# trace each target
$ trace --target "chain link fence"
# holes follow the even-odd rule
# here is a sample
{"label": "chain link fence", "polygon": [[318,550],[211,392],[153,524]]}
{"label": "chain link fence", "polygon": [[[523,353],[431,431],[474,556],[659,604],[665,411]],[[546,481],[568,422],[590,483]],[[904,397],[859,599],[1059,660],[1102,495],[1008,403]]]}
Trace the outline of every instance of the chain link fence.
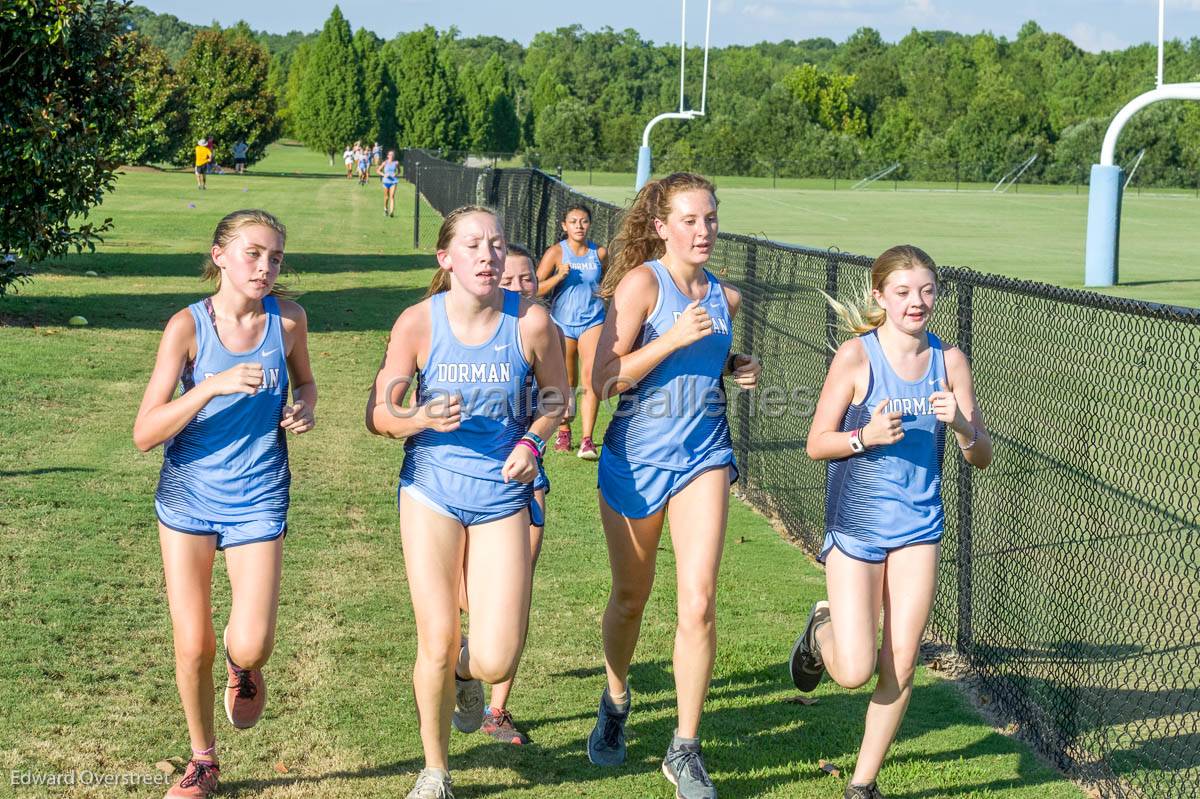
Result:
{"label": "chain link fence", "polygon": [[[985,472],[972,471],[950,447],[942,479],[946,524],[937,594],[928,632],[931,642],[953,649],[994,709],[1070,777],[1095,787],[1102,797],[1179,797],[1200,795],[1200,404],[1200,309],[1151,304],[946,267],[932,328],[970,356],[980,401],[995,443],[995,463]],[[742,291],[745,300],[735,323],[735,350],[759,354],[765,369],[758,391],[738,393],[728,409],[745,497],[814,554],[823,537],[825,467],[803,454],[809,421],[838,337],[821,290],[846,301],[865,291],[871,259],[721,233],[709,267]],[[463,204],[482,203],[501,209],[507,236],[539,253],[558,240],[560,212],[580,201],[593,209],[592,238],[603,243],[614,237],[621,209],[585,196],[538,170],[465,168],[416,150],[405,152],[405,175],[440,215]],[[421,219],[422,242],[435,236],[439,219]]]}
{"label": "chain link fence", "polygon": [[[785,188],[818,186],[827,190],[875,190],[988,191],[1087,194],[1092,161],[1060,161],[1041,151],[1036,159],[1023,160],[1034,153],[1013,160],[992,162],[907,158],[901,161],[882,161],[864,157],[848,157],[816,152],[804,160],[762,158],[748,164],[694,153],[683,159],[669,150],[655,153],[655,170],[661,172],[688,170],[706,174],[756,179],[755,185]],[[636,172],[636,155],[633,151],[609,156],[586,154],[546,154],[531,150],[521,153],[475,153],[464,151],[441,152],[443,160],[474,167],[502,168],[517,167],[537,168],[560,177],[566,169],[576,184],[611,183],[611,175]],[[1158,156],[1122,153],[1119,162],[1127,171],[1128,193],[1178,194],[1200,198],[1200,169],[1163,163]]]}

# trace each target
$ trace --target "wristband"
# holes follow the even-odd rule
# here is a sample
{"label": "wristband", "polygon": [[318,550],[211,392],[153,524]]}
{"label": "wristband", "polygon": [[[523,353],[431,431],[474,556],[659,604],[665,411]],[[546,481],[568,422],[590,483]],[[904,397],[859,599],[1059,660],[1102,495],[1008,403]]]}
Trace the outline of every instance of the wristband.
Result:
{"label": "wristband", "polygon": [[541,438],[536,434],[531,431],[527,431],[522,438],[529,440],[534,444],[538,451],[540,458],[544,453],[547,445],[546,441]]}
{"label": "wristband", "polygon": [[517,441],[517,447],[523,446],[535,455],[535,458],[540,459],[540,455],[537,450],[536,446],[526,438],[523,438]]}
{"label": "wristband", "polygon": [[977,443],[978,437],[978,427],[973,425],[972,428],[973,434],[969,443],[964,446],[960,444],[959,445],[960,450],[965,451],[970,449]]}
{"label": "wristband", "polygon": [[855,454],[860,454],[866,451],[866,447],[862,439],[863,428],[859,428],[851,432],[849,443],[852,450]]}

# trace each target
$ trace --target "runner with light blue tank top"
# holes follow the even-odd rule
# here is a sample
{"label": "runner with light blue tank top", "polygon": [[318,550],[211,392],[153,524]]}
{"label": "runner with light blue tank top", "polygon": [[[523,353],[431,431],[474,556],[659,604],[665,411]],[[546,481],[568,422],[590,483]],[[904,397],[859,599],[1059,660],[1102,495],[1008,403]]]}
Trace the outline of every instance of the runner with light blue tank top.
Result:
{"label": "runner with light blue tank top", "polygon": [[826,534],[818,560],[823,563],[834,546],[851,558],[880,564],[890,551],[915,544],[940,542],[943,532],[944,516],[941,498],[941,469],[945,443],[945,424],[934,415],[929,396],[947,386],[944,354],[941,342],[933,333],[927,333],[930,352],[928,371],[914,382],[901,378],[890,366],[880,344],[877,329],[859,336],[870,363],[869,387],[863,401],[848,407],[840,429],[846,434],[866,427],[871,418],[871,408],[886,399],[885,413],[900,413],[905,437],[892,444],[869,449],[859,456],[829,462],[825,508]]}
{"label": "runner with light blue tank top", "polygon": [[424,430],[407,439],[399,489],[440,513],[454,517],[465,527],[484,524],[528,509],[534,522],[541,524],[540,509],[532,500],[533,484],[504,480],[502,468],[509,455],[528,430],[529,418],[526,395],[530,368],[523,355],[516,322],[520,297],[516,292],[504,291],[502,316],[493,336],[479,345],[465,345],[456,338],[450,328],[445,309],[446,292],[430,297],[431,345],[425,366],[420,371],[417,390],[417,405],[458,397],[461,401],[461,425],[453,431]]}
{"label": "runner with light blue tank top", "polygon": [[[559,223],[566,238],[545,250],[537,270],[539,296],[550,297],[552,316],[565,337],[567,370],[572,389],[582,386],[580,401],[581,443],[577,455],[584,460],[597,460],[599,456],[593,440],[599,402],[590,378],[606,307],[598,292],[607,260],[607,250],[587,238],[591,225],[591,211],[586,205],[574,204],[564,210]],[[555,441],[555,452],[568,452],[572,449],[571,430],[572,414],[560,425]]]}
{"label": "runner with light blue tank top", "polygon": [[222,344],[215,330],[211,298],[188,306],[195,326],[196,356],[184,369],[180,381],[183,394],[194,389],[196,384],[247,361],[260,362],[264,379],[260,388],[252,395],[235,394],[213,397],[182,430],[164,444],[164,458],[155,499],[156,515],[166,527],[180,532],[216,536],[216,549],[275,539],[285,533],[291,481],[285,432],[278,423],[288,398],[288,372],[277,298],[269,295],[261,300],[267,318],[263,337],[256,348],[242,353],[231,352]]}
{"label": "runner with light blue tank top", "polygon": [[[793,683],[803,691],[815,690],[826,670],[844,688],[860,687],[879,671],[854,772],[844,792],[845,799],[883,799],[875,781],[907,708],[917,656],[933,600],[944,517],[940,488],[947,430],[952,431],[967,467],[985,468],[992,459],[991,443],[974,392],[970,366],[964,354],[927,330],[940,284],[932,258],[915,246],[903,245],[885,251],[871,266],[870,291],[860,308],[827,298],[846,330],[858,334],[841,345],[831,363],[807,437],[807,455],[827,462],[826,534],[819,560],[825,563],[828,599],[815,603],[788,661]],[[884,635],[877,656],[880,612]]]}
{"label": "runner with light blue tank top", "polygon": [[[480,732],[499,742],[516,745],[529,744],[529,736],[517,727],[508,706],[515,676],[508,680],[493,685],[489,702],[485,710]],[[517,292],[526,299],[532,300],[536,297],[537,279],[530,253],[522,246],[509,243],[504,262],[504,269],[500,282],[501,287]],[[533,483],[533,501],[540,508],[542,520],[530,520],[529,541],[531,579],[539,558],[543,540],[547,498],[550,491],[550,483],[547,477],[543,460],[539,459],[538,474]],[[538,388],[535,376],[531,371],[528,375],[528,418],[531,423],[538,404]],[[497,572],[493,574],[495,590],[504,591],[510,576]],[[462,609],[467,610],[465,596]]]}
{"label": "runner with light blue tank top", "polygon": [[376,174],[382,177],[382,184],[385,194],[385,216],[394,217],[395,191],[399,181],[398,175],[399,163],[395,158],[395,150],[389,150],[387,160],[376,165]]}
{"label": "runner with light blue tank top", "polygon": [[176,653],[176,678],[193,752],[184,772],[166,794],[167,799],[204,799],[217,791],[219,772],[211,707],[215,690],[211,671],[215,654],[211,584],[215,550],[224,550],[233,601],[222,639],[226,664],[225,710],[230,723],[239,730],[256,725],[266,704],[266,685],[262,669],[273,649],[291,479],[285,435],[313,429],[317,391],[308,356],[306,315],[277,282],[287,230],[274,216],[256,209],[228,214],[217,226],[202,277],[217,281],[216,294],[176,313],[168,323],[133,429],[134,442],[143,452],[163,443],[165,452],[154,502]]}
{"label": "runner with light blue tank top", "polygon": [[[545,309],[499,286],[506,244],[497,215],[488,209],[470,205],[450,212],[441,225],[436,248],[439,267],[425,299],[401,313],[392,329],[387,350],[368,401],[367,425],[370,432],[407,441],[397,498],[405,566],[417,629],[417,657],[413,675],[425,764],[407,799],[453,799],[447,744],[450,725],[461,732],[478,731],[485,715],[482,682],[500,684],[512,678],[525,643],[531,585],[530,526],[542,516],[532,497],[546,440],[564,414],[568,388],[557,329]],[[460,639],[460,611],[469,610],[472,640]],[[416,405],[406,408],[403,399],[416,375]],[[530,374],[539,386],[536,408],[529,403]],[[445,713],[450,692],[454,695],[454,715]]]}
{"label": "runner with light blue tank top", "polygon": [[705,269],[717,240],[717,204],[714,185],[697,174],[677,173],[646,184],[623,217],[600,293],[612,301],[597,351],[593,383],[602,398],[618,392],[622,396],[606,434],[599,465],[598,490],[613,583],[603,620],[606,681],[587,746],[589,761],[600,766],[617,766],[626,760],[625,728],[632,706],[628,677],[655,571],[655,558],[665,521],[669,520],[675,558],[678,613],[673,662],[678,720],[661,768],[681,799],[716,799],[717,793],[704,765],[699,735],[700,719],[715,660],[717,578],[728,516],[729,486],[737,477],[726,412],[724,377],[729,374],[741,389],[755,388],[762,367],[752,355],[731,355],[733,323],[742,295]]}
{"label": "runner with light blue tank top", "polygon": [[551,305],[551,316],[567,338],[578,340],[585,331],[602,324],[605,316],[605,304],[597,295],[602,275],[603,266],[599,254],[599,246],[591,240],[586,241],[586,253],[580,256],[572,252],[567,240],[562,240],[559,244],[561,263],[566,265],[565,276],[555,288]]}
{"label": "runner with light blue tank top", "polygon": [[[730,483],[737,481],[737,471],[726,413],[726,399],[722,376],[732,343],[732,320],[721,282],[704,269],[709,282],[707,292],[699,307],[704,308],[712,322],[712,332],[689,346],[668,355],[632,389],[623,393],[605,435],[598,473],[598,490],[611,508],[626,517],[640,519],[655,513],[699,474],[711,468],[730,467]],[[666,267],[658,259],[647,263],[657,282],[657,302],[644,323],[635,349],[661,337],[694,302],[680,291]]]}

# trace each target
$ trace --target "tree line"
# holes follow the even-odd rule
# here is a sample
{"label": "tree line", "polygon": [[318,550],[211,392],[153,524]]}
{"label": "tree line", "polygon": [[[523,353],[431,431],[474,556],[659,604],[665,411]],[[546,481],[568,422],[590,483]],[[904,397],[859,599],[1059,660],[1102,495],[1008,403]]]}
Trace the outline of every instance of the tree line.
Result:
{"label": "tree line", "polygon": [[[1086,52],[1065,37],[1028,21],[1013,40],[993,35],[914,30],[896,43],[885,42],[877,31],[863,27],[841,43],[824,38],[719,48],[711,51],[707,119],[691,123],[663,123],[651,135],[658,167],[723,174],[852,177],[898,162],[903,180],[992,180],[1036,154],[1024,180],[1077,183],[1098,158],[1104,130],[1122,104],[1155,85],[1156,47],[1150,43],[1098,54]],[[643,126],[653,115],[678,106],[679,48],[650,42],[632,30],[586,31],[576,26],[536,34],[528,45],[489,36],[467,37],[426,27],[385,40],[363,27],[354,32],[336,5],[321,32],[278,34],[244,32],[260,46],[269,64],[261,90],[274,96],[282,133],[330,154],[356,139],[458,152],[523,154],[527,163],[549,167],[632,170]],[[1138,114],[1122,136],[1117,159],[1128,164],[1145,149],[1139,180],[1146,184],[1195,185],[1200,167],[1200,106],[1165,102]],[[195,45],[184,42],[209,31],[134,7],[134,25],[181,65]],[[1200,39],[1167,42],[1166,76],[1171,82],[1200,81]],[[699,104],[701,52],[688,52],[688,103]]]}

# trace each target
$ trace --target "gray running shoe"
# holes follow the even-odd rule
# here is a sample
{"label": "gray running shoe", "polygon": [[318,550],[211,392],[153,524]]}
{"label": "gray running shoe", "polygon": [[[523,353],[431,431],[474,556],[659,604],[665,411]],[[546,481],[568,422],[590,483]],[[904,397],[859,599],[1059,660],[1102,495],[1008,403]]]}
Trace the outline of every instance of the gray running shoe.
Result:
{"label": "gray running shoe", "polygon": [[407,795],[407,799],[454,799],[451,788],[452,784],[449,773],[441,769],[426,768],[421,771],[414,787]]}
{"label": "gray running shoe", "polygon": [[823,600],[816,603],[810,612],[804,630],[793,645],[789,661],[790,672],[793,682],[798,689],[805,692],[812,692],[820,682],[824,673],[824,665],[815,633],[818,627],[830,621],[829,602]]}
{"label": "gray running shoe", "polygon": [[887,799],[879,791],[874,781],[866,785],[856,784],[849,784],[844,792],[843,799]]}
{"label": "gray running shoe", "polygon": [[663,773],[676,788],[676,799],[717,799],[717,792],[705,768],[702,758],[700,743],[673,745],[668,748],[662,767]]}
{"label": "gray running shoe", "polygon": [[456,703],[452,719],[453,727],[462,733],[472,733],[478,730],[483,723],[484,705],[484,694],[481,682],[476,679],[465,680],[459,679],[456,673],[455,678],[455,695]]}
{"label": "gray running shoe", "polygon": [[588,757],[591,763],[601,766],[614,766],[623,764],[626,757],[625,727],[631,707],[631,690],[626,689],[628,698],[623,711],[616,708],[611,700],[606,686],[600,700],[596,724],[590,735],[587,743]]}

